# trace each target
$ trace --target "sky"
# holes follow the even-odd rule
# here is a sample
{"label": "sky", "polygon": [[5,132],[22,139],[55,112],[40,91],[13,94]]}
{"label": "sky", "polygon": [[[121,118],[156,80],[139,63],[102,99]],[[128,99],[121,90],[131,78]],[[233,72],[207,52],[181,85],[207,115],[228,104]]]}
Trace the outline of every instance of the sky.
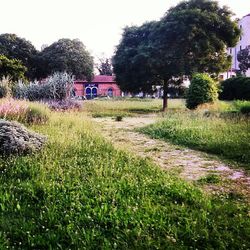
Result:
{"label": "sky", "polygon": [[[140,25],[146,21],[159,20],[169,8],[177,4],[180,0],[0,0],[0,34],[5,33],[13,33],[30,41],[36,48],[40,50],[42,45],[49,45],[61,38],[79,39],[83,42],[87,49],[95,58],[112,56],[115,47],[120,41],[123,27],[133,25]],[[228,5],[238,18],[250,13],[250,0],[219,0],[220,5]]]}

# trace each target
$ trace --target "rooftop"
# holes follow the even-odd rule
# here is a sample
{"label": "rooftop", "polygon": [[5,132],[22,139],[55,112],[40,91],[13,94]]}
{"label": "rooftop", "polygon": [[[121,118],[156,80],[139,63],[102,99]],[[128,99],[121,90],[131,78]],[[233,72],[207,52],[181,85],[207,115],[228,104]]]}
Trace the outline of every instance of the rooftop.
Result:
{"label": "rooftop", "polygon": [[[111,82],[115,83],[115,79],[114,79],[115,77],[114,76],[102,75],[97,75],[92,79],[91,83],[113,83]],[[87,82],[89,81],[83,80],[76,80],[76,82]]]}

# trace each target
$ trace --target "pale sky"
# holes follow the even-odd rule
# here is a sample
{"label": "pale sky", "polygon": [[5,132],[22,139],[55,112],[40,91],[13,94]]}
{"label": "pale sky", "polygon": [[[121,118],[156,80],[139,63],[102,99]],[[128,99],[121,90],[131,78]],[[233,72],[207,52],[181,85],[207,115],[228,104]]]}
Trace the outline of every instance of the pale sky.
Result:
{"label": "pale sky", "polygon": [[[43,44],[49,45],[61,38],[79,38],[85,45],[87,49],[94,56],[100,57],[103,53],[107,56],[112,56],[115,47],[121,38],[122,28],[128,25],[140,25],[146,21],[157,20],[168,10],[168,8],[177,4],[180,0],[0,0],[0,34],[5,33],[14,33],[30,41],[39,51]],[[219,0],[220,4],[229,6],[239,19],[250,12],[250,0]]]}

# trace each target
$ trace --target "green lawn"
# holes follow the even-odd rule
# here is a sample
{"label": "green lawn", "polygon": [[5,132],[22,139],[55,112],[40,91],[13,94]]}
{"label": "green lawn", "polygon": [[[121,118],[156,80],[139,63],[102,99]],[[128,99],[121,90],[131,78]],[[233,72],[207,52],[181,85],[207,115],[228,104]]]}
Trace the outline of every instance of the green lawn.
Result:
{"label": "green lawn", "polygon": [[209,197],[193,186],[168,175],[148,161],[134,157],[123,152],[116,150],[99,135],[97,135],[92,125],[84,114],[78,113],[66,113],[60,114],[52,113],[48,125],[32,126],[33,129],[48,136],[48,144],[42,152],[31,156],[17,157],[10,159],[0,159],[0,249],[175,249],[248,249],[250,240],[250,224],[248,208],[242,201],[236,200],[229,196]]}
{"label": "green lawn", "polygon": [[236,161],[245,165],[246,169],[250,170],[250,119],[243,116],[230,117],[230,115],[223,114],[220,118],[218,113],[210,116],[201,112],[195,112],[187,111],[185,112],[180,112],[176,113],[168,112],[163,120],[150,126],[140,129],[140,131],[149,135],[154,138],[157,138],[173,142],[173,143],[186,146],[210,153],[219,155],[227,159]]}
{"label": "green lawn", "polygon": [[[133,116],[139,114],[144,114],[160,112],[162,108],[162,99],[149,99],[129,98],[120,99],[116,100],[117,99],[105,100],[93,100],[84,102],[84,106],[85,110],[91,113],[95,117],[101,117],[110,116],[112,117],[120,115],[125,116]],[[184,100],[180,99],[172,99],[169,103],[169,109],[182,109],[186,106]]]}

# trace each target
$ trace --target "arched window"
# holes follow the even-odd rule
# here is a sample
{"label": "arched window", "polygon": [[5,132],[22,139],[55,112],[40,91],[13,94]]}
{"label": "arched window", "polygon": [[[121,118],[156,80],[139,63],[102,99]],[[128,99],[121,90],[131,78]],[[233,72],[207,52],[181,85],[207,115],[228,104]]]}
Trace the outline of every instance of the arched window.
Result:
{"label": "arched window", "polygon": [[109,88],[107,92],[107,94],[109,97],[113,97],[113,89],[111,88]]}

